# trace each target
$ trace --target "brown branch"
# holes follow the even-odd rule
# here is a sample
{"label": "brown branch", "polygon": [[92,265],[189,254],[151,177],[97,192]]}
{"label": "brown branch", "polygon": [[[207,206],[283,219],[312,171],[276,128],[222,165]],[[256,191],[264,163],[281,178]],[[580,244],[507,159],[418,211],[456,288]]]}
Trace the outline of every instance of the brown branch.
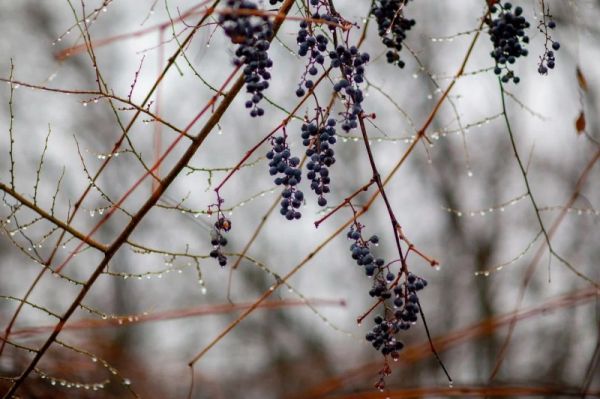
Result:
{"label": "brown branch", "polygon": [[68,224],[58,219],[30,201],[8,186],[0,182],[0,190],[10,195],[20,203],[38,214],[44,219],[54,224],[86,244],[105,253],[108,247],[105,245],[97,242],[72,227]]}
{"label": "brown branch", "polygon": [[[218,314],[224,314],[246,309],[252,304],[248,303],[241,303],[239,304],[227,304],[205,305],[196,307],[158,312],[151,314],[146,314],[131,316],[115,316],[108,319],[85,319],[74,321],[65,325],[62,331],[86,330],[100,328],[106,328],[151,322],[172,320],[185,318]],[[291,307],[298,307],[307,305],[318,306],[337,306],[346,307],[345,300],[314,299],[300,300],[281,300],[269,301],[262,304],[259,308],[266,309],[277,309]],[[29,337],[53,330],[55,326],[39,326],[37,327],[29,327],[13,331],[12,336]]]}

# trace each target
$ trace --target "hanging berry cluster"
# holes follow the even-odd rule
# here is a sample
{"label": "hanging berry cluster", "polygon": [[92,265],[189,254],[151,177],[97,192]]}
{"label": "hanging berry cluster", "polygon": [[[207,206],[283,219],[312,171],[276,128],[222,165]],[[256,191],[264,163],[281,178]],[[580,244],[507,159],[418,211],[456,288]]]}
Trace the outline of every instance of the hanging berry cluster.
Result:
{"label": "hanging berry cluster", "polygon": [[334,119],[328,119],[327,122],[319,126],[315,123],[306,123],[301,126],[301,135],[304,146],[308,147],[306,151],[306,156],[310,159],[307,165],[307,177],[311,182],[311,188],[318,197],[317,201],[319,206],[325,206],[327,201],[324,195],[330,192],[330,186],[329,167],[335,163],[335,154],[332,147],[336,142],[336,134],[335,130],[336,122]]}
{"label": "hanging berry cluster", "polygon": [[217,209],[217,220],[214,225],[214,228],[211,233],[211,243],[213,246],[213,248],[209,255],[213,258],[217,259],[218,263],[222,267],[226,266],[227,262],[227,258],[223,252],[223,247],[227,245],[227,240],[224,233],[228,232],[231,228],[231,221],[225,217],[223,213],[220,209],[220,205],[216,205]]}
{"label": "hanging berry cluster", "polygon": [[367,52],[360,53],[356,46],[347,47],[343,45],[338,45],[335,51],[330,52],[331,66],[335,68],[340,68],[343,78],[333,86],[333,90],[341,94],[346,106],[346,111],[343,115],[343,120],[341,127],[344,131],[348,132],[358,126],[358,116],[363,112],[362,103],[364,100],[364,95],[359,85],[364,82],[365,64],[370,61],[370,56]]}
{"label": "hanging berry cluster", "polygon": [[354,241],[350,248],[352,258],[356,261],[357,265],[363,267],[365,273],[368,277],[373,278],[373,283],[368,295],[384,300],[391,298],[391,293],[388,286],[395,280],[396,276],[390,271],[389,267],[382,258],[375,258],[371,251],[371,245],[378,245],[379,241],[378,236],[374,235],[367,240],[362,237],[361,231],[364,226],[356,222],[351,227],[347,235],[349,239]]}
{"label": "hanging berry cluster", "polygon": [[[296,93],[299,98],[305,95],[305,89],[311,89],[314,85],[313,77],[317,75],[319,66],[323,66],[326,58],[329,41],[324,32],[318,33],[318,28],[322,28],[323,24],[318,24],[312,21],[320,20],[325,21],[326,25],[330,32],[335,32],[335,24],[339,23],[339,18],[331,12],[328,2],[316,0],[310,0],[308,7],[310,19],[301,21],[296,40],[298,45],[298,55],[302,57],[308,56],[308,61],[306,66]],[[310,6],[316,7],[314,11],[310,14]]]}
{"label": "hanging berry cluster", "polygon": [[544,15],[538,25],[538,30],[544,35],[545,39],[544,52],[540,59],[538,66],[538,74],[546,75],[550,69],[554,69],[555,65],[555,56],[554,51],[560,50],[560,43],[552,39],[549,31],[556,28],[556,23],[552,18],[548,10],[544,10]]}
{"label": "hanging berry cluster", "polygon": [[301,214],[298,210],[302,204],[304,197],[303,193],[297,187],[301,179],[300,159],[297,157],[292,157],[289,147],[286,141],[287,137],[284,132],[284,135],[271,138],[272,149],[267,153],[266,157],[270,160],[269,165],[269,172],[271,176],[280,175],[276,177],[274,181],[277,186],[285,186],[282,195],[280,213],[289,220],[297,219],[301,219]]}
{"label": "hanging berry cluster", "polygon": [[515,83],[519,83],[520,79],[509,66],[515,63],[517,58],[528,55],[528,51],[525,47],[525,44],[529,43],[529,38],[526,34],[525,31],[530,25],[523,15],[523,11],[522,7],[518,6],[514,8],[510,2],[503,3],[499,2],[498,4],[491,6],[490,10],[493,15],[485,21],[489,27],[489,33],[494,49],[491,54],[495,61],[496,65],[494,69],[494,74],[501,75],[501,82],[508,83],[511,79]]}
{"label": "hanging berry cluster", "polygon": [[402,48],[403,42],[407,37],[406,32],[412,28],[416,23],[414,19],[408,19],[404,17],[404,7],[408,0],[377,0],[372,8],[372,12],[376,19],[378,27],[378,34],[382,39],[382,43],[389,49],[386,54],[387,63],[394,64],[402,68],[406,65],[400,58],[399,54]]}
{"label": "hanging berry cluster", "polygon": [[226,5],[230,10],[219,15],[219,23],[233,43],[238,44],[235,55],[234,63],[238,66],[243,66],[243,71],[247,92],[252,96],[245,104],[246,108],[250,109],[250,115],[254,117],[263,115],[265,110],[257,105],[264,98],[263,91],[269,87],[268,81],[272,77],[268,70],[274,65],[268,54],[270,44],[269,40],[273,34],[272,22],[265,16],[253,15],[258,13],[258,6],[251,1],[245,0],[227,0]]}
{"label": "hanging berry cluster", "polygon": [[[378,315],[374,319],[375,324],[371,331],[366,335],[366,340],[371,343],[374,348],[382,353],[386,359],[386,366],[388,356],[393,360],[398,360],[400,351],[404,346],[398,337],[398,333],[407,330],[418,321],[418,316],[420,308],[417,292],[423,289],[428,284],[425,280],[409,272],[403,272],[397,277],[390,269],[391,263],[386,264],[384,259],[374,257],[371,246],[379,244],[379,237],[375,235],[366,240],[361,234],[364,226],[355,221],[347,234],[348,239],[353,241],[350,247],[351,255],[358,265],[363,268],[365,274],[373,280],[372,288],[369,292],[370,296],[379,299],[384,310],[382,315]],[[380,373],[380,378],[375,386],[379,389],[383,389],[385,385],[384,377],[390,373],[387,366]],[[400,281],[403,275],[405,280]],[[392,299],[391,305],[387,302]]]}

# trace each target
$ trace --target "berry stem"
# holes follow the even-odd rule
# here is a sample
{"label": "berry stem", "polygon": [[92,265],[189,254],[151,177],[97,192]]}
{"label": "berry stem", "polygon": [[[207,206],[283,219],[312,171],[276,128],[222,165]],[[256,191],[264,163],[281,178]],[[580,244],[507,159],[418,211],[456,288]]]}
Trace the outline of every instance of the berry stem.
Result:
{"label": "berry stem", "polygon": [[323,222],[335,213],[340,209],[350,203],[352,199],[362,192],[367,191],[370,186],[375,183],[375,179],[371,179],[368,183],[361,187],[349,196],[341,203],[328,213],[320,219],[314,222],[315,227],[318,228],[322,222]]}
{"label": "berry stem", "polygon": [[373,175],[372,180],[376,183],[385,203],[392,227],[395,241],[402,267],[401,272],[406,275],[408,274],[408,267],[406,263],[406,258],[402,250],[400,242],[400,232],[401,228],[394,213],[384,187],[378,170],[374,158],[370,145],[369,140],[364,121],[365,116],[363,112],[358,118],[360,128],[365,148],[367,152]]}

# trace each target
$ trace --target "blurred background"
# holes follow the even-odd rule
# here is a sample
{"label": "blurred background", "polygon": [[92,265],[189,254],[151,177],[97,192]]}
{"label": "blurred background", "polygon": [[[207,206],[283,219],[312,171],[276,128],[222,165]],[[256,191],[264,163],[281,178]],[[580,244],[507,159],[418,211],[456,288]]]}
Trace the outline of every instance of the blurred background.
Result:
{"label": "blurred background", "polygon": [[[208,255],[214,218],[205,211],[217,201],[213,190],[247,151],[279,124],[298,103],[295,92],[307,61],[295,54],[298,20],[286,20],[269,52],[274,64],[263,118],[251,118],[245,108],[246,92],[239,94],[187,166],[120,249],[19,392],[23,398],[100,397],[186,397],[192,378],[188,362],[251,304],[301,262],[308,261],[260,307],[243,320],[195,364],[192,398],[443,397],[451,395],[448,380],[432,353],[422,321],[401,336],[406,346],[387,381],[388,391],[381,393],[373,388],[384,360],[364,338],[377,311],[356,324],[374,303],[368,292],[372,283],[350,258],[345,230],[331,241],[326,241],[353,213],[344,207],[316,229],[313,222],[325,215],[306,185],[302,220],[289,222],[270,207],[280,196],[264,157],[269,145],[260,146],[220,191],[232,225],[226,250],[240,254],[264,219],[264,225],[235,271],[235,255],[223,269]],[[406,237],[423,253],[441,263],[436,269],[411,252],[409,270],[430,282],[419,297],[433,341],[456,387],[464,387],[475,396],[492,395],[489,386],[510,397],[558,397],[600,393],[600,311],[598,296],[600,245],[600,138],[598,115],[599,1],[543,1],[557,25],[551,36],[561,43],[554,70],[544,77],[537,73],[545,37],[536,28],[543,15],[541,1],[518,1],[531,24],[529,55],[515,63],[521,83],[505,85],[506,112],[537,208],[534,208],[511,144],[487,34],[479,35],[465,69],[426,131],[431,143],[420,142],[385,188]],[[154,116],[181,130],[194,118],[233,71],[233,46],[211,16],[185,48],[144,107],[153,114],[140,114],[120,151],[112,152],[115,144],[172,56],[204,12],[202,1],[51,1],[0,1],[0,78],[23,82],[0,85],[0,181],[63,222],[68,219],[82,193],[107,158],[111,159],[69,225],[87,235],[179,134]],[[409,1],[404,14],[416,20],[400,56],[407,62],[404,69],[387,64],[374,19],[366,25],[371,1],[336,1],[337,12],[358,25],[349,32],[349,43],[356,43],[366,28],[362,49],[372,55],[366,73],[364,110],[377,116],[367,126],[378,168],[384,178],[394,168],[460,68],[487,8],[482,0],[441,1]],[[69,260],[60,275],[44,272],[12,325],[12,317],[52,253],[61,232],[4,191],[0,211],[0,329],[12,331],[0,354],[0,392],[4,392],[34,356],[27,348],[39,349],[72,301],[103,257],[98,251],[88,247]],[[336,205],[371,179],[371,171],[359,130],[338,136],[329,205]],[[148,177],[92,237],[100,243],[111,244],[154,189]],[[368,235],[378,234],[381,241],[375,252],[389,261],[397,257],[386,208],[379,197],[360,220]],[[292,153],[301,156],[300,119],[315,112],[314,98],[303,105],[287,127]],[[52,258],[52,268],[60,267],[81,242],[67,233]],[[188,146],[184,138],[164,161],[158,174],[164,177]],[[315,91],[320,105],[328,104],[333,88],[328,80]],[[552,250],[569,264],[550,254],[537,214],[551,237]],[[82,27],[95,47],[92,58],[83,46]],[[374,191],[373,187],[352,202],[360,208]],[[194,136],[209,118],[208,112],[189,130]],[[124,101],[97,97],[98,86]],[[302,17],[297,1],[289,16]]]}

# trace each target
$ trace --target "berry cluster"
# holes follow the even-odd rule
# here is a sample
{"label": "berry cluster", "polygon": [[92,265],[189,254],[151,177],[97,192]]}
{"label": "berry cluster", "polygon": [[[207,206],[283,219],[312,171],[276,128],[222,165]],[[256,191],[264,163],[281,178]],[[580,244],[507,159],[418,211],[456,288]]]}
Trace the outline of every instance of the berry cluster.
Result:
{"label": "berry cluster", "polygon": [[358,126],[357,120],[362,111],[362,104],[364,96],[359,86],[364,81],[365,65],[371,59],[368,53],[360,53],[356,46],[346,47],[340,44],[336,49],[328,54],[331,60],[331,66],[335,68],[340,68],[343,76],[341,80],[334,84],[334,91],[342,94],[346,104],[346,111],[344,114],[344,121],[341,126],[344,131],[348,132]]}
{"label": "berry cluster", "polygon": [[305,93],[305,89],[311,89],[314,85],[314,81],[308,76],[315,76],[318,72],[317,66],[324,64],[328,41],[327,37],[322,34],[318,34],[314,36],[309,33],[307,21],[301,21],[300,26],[300,30],[298,31],[297,42],[299,46],[298,54],[303,57],[309,54],[309,59],[302,77],[301,83],[296,91],[296,95],[301,98]]}
{"label": "berry cluster", "polygon": [[509,66],[515,63],[517,58],[521,56],[527,56],[528,50],[524,48],[525,44],[529,43],[529,38],[525,33],[525,29],[529,28],[530,25],[522,14],[524,10],[518,6],[513,9],[512,5],[509,1],[503,4],[500,1],[497,5],[493,5],[490,9],[492,16],[486,20],[489,27],[488,33],[495,49],[490,53],[496,64],[494,71],[496,75],[502,75],[501,80],[504,84],[511,80],[515,83],[519,83],[520,78],[516,76]]}
{"label": "berry cluster", "polygon": [[384,319],[381,315],[374,318],[375,325],[371,331],[366,336],[366,340],[370,342],[376,350],[381,351],[383,355],[390,355],[393,359],[397,359],[399,356],[398,350],[399,352],[404,346],[402,342],[396,339],[395,335],[400,331],[400,327],[399,323],[389,320]]}
{"label": "berry cluster", "polygon": [[381,258],[375,258],[371,251],[370,245],[378,245],[379,239],[377,235],[373,235],[366,241],[362,236],[361,231],[363,226],[357,223],[354,223],[347,234],[348,239],[355,241],[350,245],[350,250],[352,254],[352,258],[356,261],[357,265],[364,267],[365,274],[369,277],[375,276],[373,287],[369,295],[386,299],[392,297],[387,287],[387,282],[392,282],[395,278],[394,274],[390,272],[384,277],[385,261]]}
{"label": "berry cluster", "polygon": [[271,77],[269,70],[274,65],[268,54],[270,44],[269,40],[273,34],[272,24],[266,16],[258,16],[251,14],[259,9],[252,1],[244,0],[227,0],[226,4],[232,11],[228,13],[222,13],[219,17],[219,23],[230,38],[232,42],[239,45],[235,52],[234,63],[239,66],[244,65],[243,71],[247,92],[251,94],[251,99],[245,103],[246,108],[250,109],[250,115],[254,117],[264,115],[264,109],[259,107],[258,103],[264,98],[263,91],[269,87],[268,81]]}
{"label": "berry cluster", "polygon": [[280,213],[289,220],[300,219],[301,214],[298,210],[302,204],[304,197],[302,192],[297,187],[301,179],[301,169],[299,168],[300,160],[298,157],[291,157],[291,153],[287,144],[285,136],[278,136],[271,139],[272,149],[267,153],[266,157],[270,160],[269,165],[269,172],[271,176],[280,175],[276,177],[274,181],[276,185],[280,185],[285,187],[282,193],[282,197]]}
{"label": "berry cluster", "polygon": [[[385,313],[381,316],[376,316],[374,320],[375,324],[371,331],[366,334],[366,340],[371,343],[374,348],[385,356],[389,356],[394,360],[399,359],[399,351],[405,346],[397,337],[398,332],[410,329],[411,325],[417,323],[420,307],[417,292],[423,289],[428,284],[425,280],[409,272],[404,273],[405,278],[403,282],[399,282],[400,278],[390,271],[390,264],[386,265],[384,260],[373,255],[370,246],[379,244],[379,239],[375,234],[366,241],[362,236],[361,231],[364,226],[355,221],[346,236],[353,241],[350,247],[352,257],[359,266],[363,267],[366,275],[373,278],[373,286],[369,292],[370,296],[378,298],[383,302],[393,301],[393,310],[385,304]],[[385,367],[380,373],[380,378],[376,385],[378,389],[383,389],[385,385],[384,377],[389,374],[389,370]]]}
{"label": "berry cluster", "polygon": [[[544,34],[546,38],[545,49],[544,54],[540,57],[540,61],[538,67],[538,73],[543,75],[547,74],[549,69],[554,69],[555,65],[555,56],[554,51],[559,50],[560,46],[559,42],[552,39],[547,29],[552,29],[556,28],[556,24],[554,20],[550,19],[547,23],[545,22],[546,18],[544,19],[537,28]],[[550,42],[551,44],[552,50],[547,47]],[[545,15],[545,17],[550,17],[550,15]]]}
{"label": "berry cluster", "polygon": [[218,260],[219,265],[222,267],[226,266],[227,262],[227,257],[223,253],[223,247],[227,245],[227,240],[223,234],[231,229],[231,221],[223,216],[219,210],[219,215],[217,220],[214,225],[214,229],[211,234],[212,235],[211,242],[213,246],[213,250],[210,252],[210,256]]}
{"label": "berry cluster", "polygon": [[376,316],[374,320],[375,325],[372,329],[366,336],[366,340],[371,343],[376,350],[380,351],[385,356],[390,355],[392,359],[397,360],[399,356],[398,351],[402,349],[404,345],[396,338],[396,334],[401,331],[408,330],[411,326],[417,322],[420,310],[420,306],[417,292],[423,289],[427,284],[426,280],[416,276],[409,272],[405,281],[393,289],[394,297],[393,303],[395,312],[386,316]]}
{"label": "berry cluster", "polygon": [[[296,93],[299,98],[305,95],[305,89],[311,89],[314,85],[314,81],[309,77],[317,75],[318,71],[318,66],[324,64],[327,53],[327,47],[329,43],[329,39],[322,33],[315,33],[315,25],[312,21],[321,19],[328,22],[337,23],[339,18],[331,14],[327,4],[320,4],[319,0],[310,0],[310,5],[318,8],[311,16],[311,21],[300,21],[300,28],[298,32],[296,41],[299,46],[298,53],[301,57],[310,56]],[[327,25],[331,31],[335,30],[335,25]],[[324,7],[326,10],[320,14],[320,9]]]}
{"label": "berry cluster", "polygon": [[403,42],[406,38],[406,32],[412,28],[415,24],[415,20],[405,18],[403,14],[403,9],[407,1],[399,0],[377,0],[372,8],[372,12],[375,17],[377,22],[379,35],[382,39],[382,43],[389,49],[386,54],[387,62],[391,64],[395,64],[402,68],[406,65],[400,58],[399,53],[401,51]]}
{"label": "berry cluster", "polygon": [[311,182],[311,188],[318,196],[318,206],[325,206],[327,201],[324,195],[330,192],[330,186],[329,167],[335,163],[335,154],[332,146],[336,143],[335,130],[336,121],[333,119],[328,119],[326,123],[320,126],[314,123],[303,124],[301,128],[301,136],[303,140],[303,145],[307,147],[306,154],[310,159],[307,165],[307,177]]}

